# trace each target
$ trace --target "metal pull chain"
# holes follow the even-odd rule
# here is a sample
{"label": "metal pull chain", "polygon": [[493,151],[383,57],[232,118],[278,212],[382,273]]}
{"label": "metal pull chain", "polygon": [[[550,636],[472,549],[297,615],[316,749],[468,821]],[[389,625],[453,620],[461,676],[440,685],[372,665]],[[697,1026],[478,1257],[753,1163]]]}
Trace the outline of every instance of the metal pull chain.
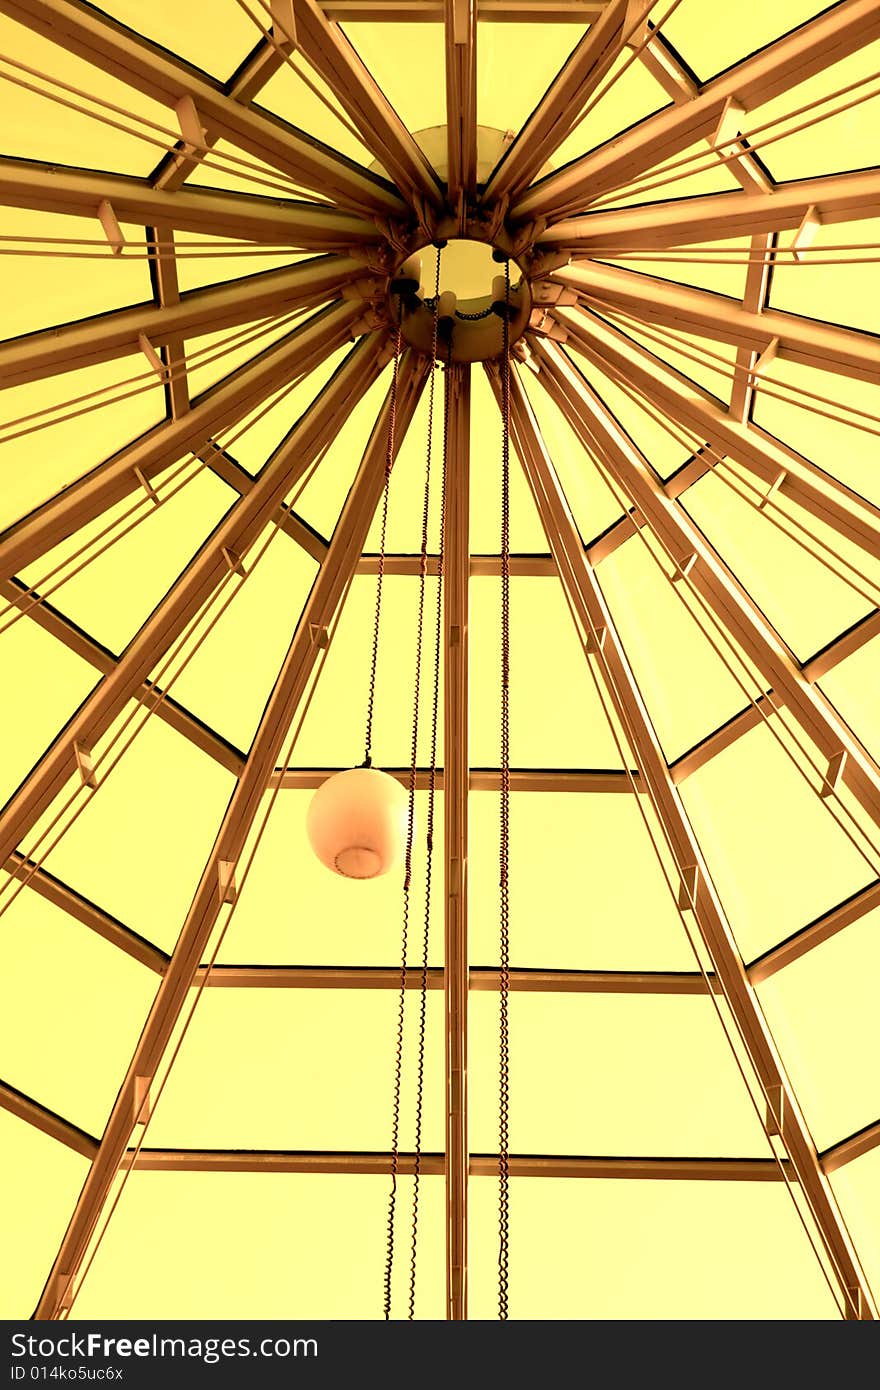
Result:
{"label": "metal pull chain", "polygon": [[380,548],[368,694],[365,739],[365,753],[363,766],[369,768],[371,764],[373,714],[374,708],[385,563],[388,512],[391,475],[394,463],[399,370],[402,334],[402,306],[398,305],[398,320],[395,338],[393,372],[389,405],[389,422],[381,519]]}
{"label": "metal pull chain", "polygon": [[508,1320],[509,1201],[509,879],[509,760],[510,588],[510,506],[509,487],[510,465],[510,354],[509,349],[510,263],[505,260],[505,312],[503,320],[502,391],[501,562],[501,768],[499,876],[500,898],[499,1089],[499,1320]]}
{"label": "metal pull chain", "polygon": [[[432,445],[439,316],[440,251],[438,247],[432,327],[431,365],[428,398],[427,452],[421,540],[410,770],[408,788],[408,817],[404,867],[401,963],[392,1107],[391,1186],[388,1209],[383,1311],[386,1321],[391,1318],[397,1183],[399,1172],[399,1140],[400,1104],[404,1037],[408,942],[415,820],[415,795],[418,760],[419,715],[429,529]],[[408,1318],[414,1319],[422,1104],[423,1095],[424,1040],[426,968],[424,968],[416,1105],[416,1157],[414,1171],[413,1213]],[[427,894],[431,877],[432,838],[429,832],[427,851]],[[427,930],[430,902],[426,897],[426,920],[424,949],[427,953]]]}

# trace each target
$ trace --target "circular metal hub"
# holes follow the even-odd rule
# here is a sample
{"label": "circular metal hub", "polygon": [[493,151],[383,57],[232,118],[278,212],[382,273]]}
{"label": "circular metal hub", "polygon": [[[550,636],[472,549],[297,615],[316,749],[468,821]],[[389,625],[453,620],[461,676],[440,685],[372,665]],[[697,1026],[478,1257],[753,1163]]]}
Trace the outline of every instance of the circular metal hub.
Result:
{"label": "circular metal hub", "polygon": [[[410,346],[430,354],[433,340],[434,305],[433,298],[438,253],[440,257],[440,315],[438,327],[438,354],[441,359],[472,363],[497,357],[503,350],[505,305],[503,252],[493,259],[493,247],[485,242],[455,237],[440,251],[431,245],[405,263],[389,286],[389,311],[392,323],[402,316],[402,337]],[[511,345],[521,336],[529,320],[532,304],[528,280],[512,260],[509,305],[509,341]]]}

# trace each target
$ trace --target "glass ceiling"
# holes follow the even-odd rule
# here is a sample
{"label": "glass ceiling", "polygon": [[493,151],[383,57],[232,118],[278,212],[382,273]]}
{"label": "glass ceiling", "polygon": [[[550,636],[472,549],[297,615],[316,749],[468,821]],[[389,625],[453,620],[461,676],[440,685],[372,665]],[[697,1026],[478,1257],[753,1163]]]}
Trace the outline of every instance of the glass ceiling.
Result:
{"label": "glass ceiling", "polygon": [[[880,1074],[875,996],[880,918],[880,399],[880,170],[876,166],[880,9],[873,0],[736,4],[558,0],[152,0],[0,0],[0,446],[0,872],[0,1222],[2,1318],[380,1318],[390,1171],[399,1168],[394,1316],[406,1316],[421,986],[426,994],[416,1317],[495,1318],[498,1308],[500,454],[497,364],[454,360],[437,372],[424,611],[434,614],[444,554],[433,897],[424,895],[432,660],[423,671],[411,923],[430,925],[424,977],[416,931],[409,938],[399,1143],[390,1138],[403,914],[399,873],[359,883],[326,872],[307,845],[306,809],[326,776],[362,761],[394,336],[388,277],[434,239],[482,239],[513,255],[529,309],[511,364],[510,1317],[873,1319],[880,1282]],[[409,779],[430,363],[412,349],[401,362],[372,748],[375,765]],[[442,531],[439,432],[449,432]]]}

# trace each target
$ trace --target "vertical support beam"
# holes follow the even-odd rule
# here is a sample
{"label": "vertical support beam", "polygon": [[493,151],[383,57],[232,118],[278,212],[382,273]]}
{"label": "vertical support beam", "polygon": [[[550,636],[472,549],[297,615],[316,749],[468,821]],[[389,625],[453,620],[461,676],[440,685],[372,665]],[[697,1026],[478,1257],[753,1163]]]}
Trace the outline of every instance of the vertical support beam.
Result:
{"label": "vertical support beam", "polygon": [[447,367],[445,379],[449,416],[446,470],[445,524],[444,679],[444,797],[446,857],[445,912],[446,1123],[447,1319],[467,1319],[467,1187],[468,1181],[467,1080],[468,966],[467,920],[468,790],[469,784],[468,701],[470,364]]}
{"label": "vertical support beam", "polygon": [[[842,1317],[873,1320],[878,1315],[872,1295],[799,1106],[786,1075],[711,877],[618,635],[613,618],[584,549],[569,507],[517,376],[511,380],[511,419],[514,439],[588,659],[598,661],[616,715],[624,729],[652,801],[679,876],[688,914],[692,916],[752,1071],[765,1100],[775,1097],[785,1116],[778,1142],[791,1164],[795,1195],[800,1194],[799,1209],[813,1233],[830,1283],[836,1289]],[[595,640],[604,629],[604,641]]]}
{"label": "vertical support beam", "polygon": [[[257,730],[244,767],[232,795],[198,887],[111,1114],[36,1311],[37,1319],[55,1319],[63,1314],[58,1276],[63,1273],[68,1284],[75,1279],[97,1230],[133,1134],[136,1098],[152,1085],[180,1019],[223,906],[224,893],[217,890],[220,881],[239,860],[273,774],[283,742],[306,692],[320,650],[312,639],[312,627],[329,625],[343,600],[350,578],[355,572],[384,482],[389,402],[386,398],[325,558],[295,632]],[[425,365],[410,354],[402,362],[398,396],[398,449],[411,419],[425,379]],[[366,384],[371,379],[367,362],[361,362]]]}
{"label": "vertical support beam", "polygon": [[465,226],[467,197],[475,191],[477,171],[477,128],[476,61],[477,29],[476,0],[445,0],[446,93],[448,161],[447,179],[449,204],[457,216],[462,233]]}
{"label": "vertical support beam", "polygon": [[[744,310],[759,315],[767,305],[770,286],[771,254],[776,240],[775,233],[759,233],[750,238],[750,263],[747,270],[743,301]],[[750,418],[756,381],[751,374],[760,354],[750,346],[742,344],[737,351],[730,401],[730,414],[738,421],[746,423]]]}

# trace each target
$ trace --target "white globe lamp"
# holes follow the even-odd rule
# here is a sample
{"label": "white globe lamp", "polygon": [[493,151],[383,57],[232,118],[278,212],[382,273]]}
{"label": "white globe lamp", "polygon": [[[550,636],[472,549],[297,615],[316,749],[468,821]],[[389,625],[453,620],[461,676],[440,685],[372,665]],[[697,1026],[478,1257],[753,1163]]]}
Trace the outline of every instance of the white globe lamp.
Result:
{"label": "white globe lamp", "polygon": [[308,809],[306,823],[307,834],[316,856],[330,870],[342,876],[357,879],[375,878],[388,873],[404,856],[408,826],[408,792],[397,779],[378,769],[359,767],[338,773],[327,779],[315,792]]}

